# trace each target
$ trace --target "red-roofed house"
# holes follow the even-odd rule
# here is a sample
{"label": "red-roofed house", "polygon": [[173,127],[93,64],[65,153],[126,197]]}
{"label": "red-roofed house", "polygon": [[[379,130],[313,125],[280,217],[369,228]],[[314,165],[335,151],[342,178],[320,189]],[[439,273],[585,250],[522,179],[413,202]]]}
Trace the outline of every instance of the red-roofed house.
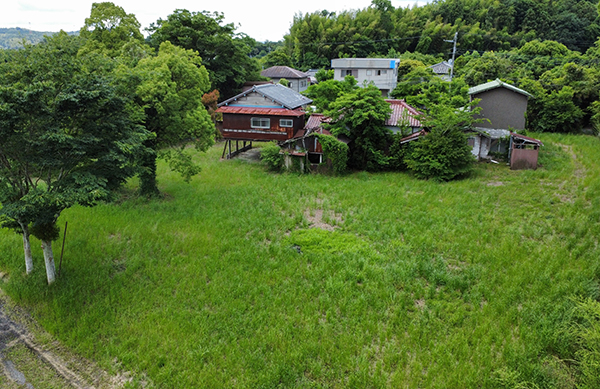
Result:
{"label": "red-roofed house", "polygon": [[406,135],[421,131],[423,127],[418,117],[423,114],[408,104],[403,100],[386,99],[386,103],[387,101],[392,109],[392,113],[385,123],[386,127],[391,130],[394,134],[399,132]]}
{"label": "red-roofed house", "polygon": [[[227,159],[236,154],[247,149],[245,142],[260,141],[284,141],[292,138],[294,134],[305,127],[305,113],[303,108],[312,102],[312,100],[280,84],[267,84],[256,86],[220,103],[216,112],[223,114],[223,120],[221,130],[222,135],[226,142],[223,154],[225,156],[228,147]],[[244,141],[242,150],[237,149],[238,141]],[[232,141],[236,141],[236,151],[231,152]]]}

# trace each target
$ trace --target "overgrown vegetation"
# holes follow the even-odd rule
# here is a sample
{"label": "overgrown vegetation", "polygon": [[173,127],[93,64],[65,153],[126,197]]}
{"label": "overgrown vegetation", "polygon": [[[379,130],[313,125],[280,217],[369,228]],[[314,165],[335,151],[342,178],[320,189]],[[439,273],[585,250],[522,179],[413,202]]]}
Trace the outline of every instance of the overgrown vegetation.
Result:
{"label": "overgrown vegetation", "polygon": [[347,169],[348,154],[349,150],[348,145],[340,141],[336,138],[334,136],[322,134],[316,134],[320,144],[322,145],[323,153],[323,157],[327,160],[328,158],[331,162],[332,174],[343,174]]}
{"label": "overgrown vegetation", "polygon": [[261,160],[265,163],[268,169],[274,172],[281,172],[284,167],[284,156],[280,147],[276,142],[269,142],[261,148],[260,155]]}
{"label": "overgrown vegetation", "polygon": [[[7,231],[0,232],[0,266],[10,277],[2,286],[18,304],[28,307],[41,324],[69,347],[109,368],[117,363],[136,377],[160,387],[195,387],[199,381],[210,387],[332,386],[510,388],[516,387],[573,388],[587,379],[577,368],[584,360],[579,350],[594,347],[584,337],[565,336],[565,328],[596,328],[589,322],[570,314],[581,297],[597,301],[599,296],[600,176],[598,139],[593,137],[531,134],[544,142],[538,171],[511,171],[505,165],[477,164],[469,178],[442,184],[419,180],[405,174],[360,172],[340,177],[312,175],[273,175],[256,165],[237,160],[219,161],[221,146],[194,155],[204,172],[188,185],[159,161],[159,182],[170,201],[145,200],[132,196],[138,182],[130,181],[119,202],[93,208],[75,207],[64,212],[58,223],[70,222],[61,276],[52,288],[46,287],[40,266],[29,276],[24,275],[19,237]],[[32,243],[34,261],[41,263],[40,244]],[[329,229],[310,228],[312,222]]]}

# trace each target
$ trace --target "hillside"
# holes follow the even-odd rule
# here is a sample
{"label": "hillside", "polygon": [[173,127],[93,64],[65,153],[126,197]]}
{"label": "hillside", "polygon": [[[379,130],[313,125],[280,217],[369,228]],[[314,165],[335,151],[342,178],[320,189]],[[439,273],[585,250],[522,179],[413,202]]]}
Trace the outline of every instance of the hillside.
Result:
{"label": "hillside", "polygon": [[[16,27],[18,28],[0,28],[0,49],[13,49],[22,48],[24,38],[27,43],[32,43],[34,44],[42,41],[45,35],[51,35],[56,32],[44,32],[34,31]],[[68,32],[69,35],[78,34],[78,32]]]}
{"label": "hillside", "polygon": [[11,277],[1,287],[20,305],[26,306],[49,332],[73,349],[108,369],[116,363],[139,379],[163,387],[249,387],[359,387],[494,388],[505,387],[574,388],[583,375],[576,361],[583,347],[564,331],[583,322],[573,315],[580,298],[599,298],[600,169],[597,137],[535,134],[545,142],[538,171],[511,171],[504,165],[479,164],[471,178],[444,184],[417,180],[403,173],[371,174],[363,172],[340,177],[267,173],[262,166],[241,160],[219,161],[219,145],[199,157],[204,171],[188,185],[161,164],[159,177],[165,200],[144,201],[133,196],[134,181],[119,202],[91,208],[76,207],[64,212],[58,224],[69,223],[61,279],[48,289],[39,244],[32,242],[37,269],[25,278],[21,237],[4,230],[0,231],[0,268]]}

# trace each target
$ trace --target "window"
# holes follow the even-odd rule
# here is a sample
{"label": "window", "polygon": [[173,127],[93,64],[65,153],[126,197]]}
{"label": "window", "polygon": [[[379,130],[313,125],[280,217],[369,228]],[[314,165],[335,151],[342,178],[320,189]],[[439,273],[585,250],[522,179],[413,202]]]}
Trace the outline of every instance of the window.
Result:
{"label": "window", "polygon": [[293,82],[289,82],[289,88],[292,88],[293,86]]}
{"label": "window", "polygon": [[473,147],[475,146],[475,138],[473,137],[469,137],[467,140],[467,142],[468,146]]}
{"label": "window", "polygon": [[378,76],[387,74],[387,70],[377,70],[377,74]]}
{"label": "window", "polygon": [[293,120],[291,119],[280,119],[280,126],[283,127],[293,127]]}
{"label": "window", "polygon": [[264,128],[269,129],[270,127],[270,119],[268,118],[251,118],[251,127],[254,128]]}
{"label": "window", "polygon": [[367,76],[372,76],[372,70],[367,70],[366,73]]}
{"label": "window", "polygon": [[343,76],[352,75],[352,70],[350,69],[346,70],[345,69],[345,74],[342,74]]}

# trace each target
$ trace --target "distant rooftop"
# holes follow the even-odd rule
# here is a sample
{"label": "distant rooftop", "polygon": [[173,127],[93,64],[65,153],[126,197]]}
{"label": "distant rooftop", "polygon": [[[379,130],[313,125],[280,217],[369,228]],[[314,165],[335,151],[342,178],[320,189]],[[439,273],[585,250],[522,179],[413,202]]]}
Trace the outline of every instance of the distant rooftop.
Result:
{"label": "distant rooftop", "polygon": [[387,101],[392,109],[392,113],[385,123],[386,126],[399,126],[406,125],[410,127],[422,127],[421,122],[416,118],[423,113],[421,113],[413,107],[408,104],[403,100],[399,100],[387,99],[386,103]]}
{"label": "distant rooftop", "polygon": [[532,97],[534,96],[525,91],[510,84],[504,82],[498,79],[482,84],[476,86],[469,89],[468,94],[471,95],[481,93],[490,90],[502,87],[506,88],[520,94],[524,95],[528,97]]}
{"label": "distant rooftop", "polygon": [[371,68],[376,69],[393,69],[397,68],[399,63],[400,63],[400,59],[381,58],[343,58],[339,59],[333,59],[331,62],[331,67],[335,69],[335,68],[360,69],[367,69]]}
{"label": "distant rooftop", "polygon": [[280,78],[293,79],[306,78],[310,76],[305,73],[287,66],[273,66],[266,69],[261,72],[261,76],[271,78]]}

